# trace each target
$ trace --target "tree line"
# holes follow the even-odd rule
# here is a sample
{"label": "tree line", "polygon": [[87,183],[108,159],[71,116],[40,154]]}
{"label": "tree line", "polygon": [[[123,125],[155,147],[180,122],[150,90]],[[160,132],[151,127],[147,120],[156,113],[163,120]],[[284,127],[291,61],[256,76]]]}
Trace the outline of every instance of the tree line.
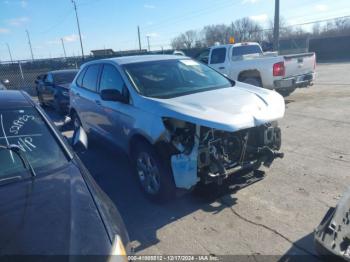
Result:
{"label": "tree line", "polygon": [[[218,42],[219,43],[224,44],[229,42],[230,37],[234,37],[236,42],[252,41],[257,42],[261,42],[265,41],[271,43],[273,39],[273,32],[274,26],[272,21],[269,21],[269,28],[265,29],[258,23],[247,17],[236,20],[229,25],[224,24],[208,25],[200,30],[189,30],[179,35],[171,40],[171,45],[173,49],[182,49],[199,48],[211,46]],[[300,37],[318,37],[327,36],[350,35],[350,18],[340,18],[324,23],[319,22],[314,24],[311,32],[306,31],[300,26],[288,25],[282,17],[280,20],[280,38],[282,39]]]}

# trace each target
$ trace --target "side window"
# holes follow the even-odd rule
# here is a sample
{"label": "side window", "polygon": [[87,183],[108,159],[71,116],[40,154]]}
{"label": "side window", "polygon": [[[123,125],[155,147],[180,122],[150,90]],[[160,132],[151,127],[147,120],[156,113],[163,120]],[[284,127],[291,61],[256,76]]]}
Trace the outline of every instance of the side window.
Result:
{"label": "side window", "polygon": [[83,78],[85,74],[87,68],[85,68],[81,71],[80,72],[78,78],[77,76],[76,84],[80,87],[84,86],[83,85]]}
{"label": "side window", "polygon": [[223,63],[225,62],[226,52],[226,48],[217,48],[212,51],[211,56],[210,64],[216,64]]}
{"label": "side window", "polygon": [[97,83],[100,66],[101,65],[96,64],[88,67],[84,76],[82,86],[87,89],[91,91],[96,92],[97,90]]}
{"label": "side window", "polygon": [[100,91],[107,89],[116,89],[120,91],[122,94],[123,90],[124,82],[119,72],[114,66],[110,65],[104,65],[103,70],[101,77],[100,84]]}

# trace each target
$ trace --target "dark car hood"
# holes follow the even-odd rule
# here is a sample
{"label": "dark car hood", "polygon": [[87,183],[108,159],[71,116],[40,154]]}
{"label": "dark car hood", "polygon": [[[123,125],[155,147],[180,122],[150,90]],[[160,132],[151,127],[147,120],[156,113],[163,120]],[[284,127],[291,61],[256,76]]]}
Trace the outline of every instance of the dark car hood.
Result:
{"label": "dark car hood", "polygon": [[92,254],[98,254],[105,255],[109,253],[111,246],[109,238],[93,199],[79,170],[72,162],[66,167],[59,171],[49,175],[40,177],[40,175],[33,180],[21,181],[16,183],[0,186],[0,225],[1,229],[0,240],[0,254],[37,254],[41,255],[64,254],[75,254],[79,255]]}

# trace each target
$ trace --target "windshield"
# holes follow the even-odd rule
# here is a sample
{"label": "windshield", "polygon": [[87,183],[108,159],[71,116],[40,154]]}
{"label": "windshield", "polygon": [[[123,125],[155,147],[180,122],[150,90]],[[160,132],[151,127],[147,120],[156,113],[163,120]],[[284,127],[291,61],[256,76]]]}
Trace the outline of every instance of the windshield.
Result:
{"label": "windshield", "polygon": [[170,98],[189,94],[199,92],[207,91],[222,88],[231,87],[232,85],[229,80],[212,69],[193,60],[187,59],[181,60],[171,60],[148,62],[129,64],[124,66],[127,73],[131,79],[139,93],[144,96],[158,98]]}
{"label": "windshield", "polygon": [[73,71],[71,72],[59,73],[53,74],[54,82],[56,84],[67,84],[71,83],[74,79],[77,73],[78,72]]}
{"label": "windshield", "polygon": [[232,51],[232,56],[241,56],[251,54],[262,54],[262,52],[261,48],[257,45],[244,45],[242,46],[238,46],[233,48]]}
{"label": "windshield", "polygon": [[[24,109],[10,110],[4,110],[0,109],[0,145],[6,146],[12,144],[19,146],[22,151],[26,156],[37,174],[41,172],[49,172],[66,164],[68,160],[55,139],[52,135],[45,123],[38,113],[32,108],[22,108]],[[5,150],[0,150],[0,178],[17,175],[26,172],[19,157],[12,152]]]}

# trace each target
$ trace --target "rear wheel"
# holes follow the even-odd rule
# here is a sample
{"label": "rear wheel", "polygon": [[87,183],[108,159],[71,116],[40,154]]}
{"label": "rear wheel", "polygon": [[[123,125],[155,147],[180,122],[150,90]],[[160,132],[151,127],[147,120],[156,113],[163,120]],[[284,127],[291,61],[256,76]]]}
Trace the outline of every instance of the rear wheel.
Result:
{"label": "rear wheel", "polygon": [[259,87],[262,87],[262,84],[260,79],[258,78],[249,77],[249,78],[242,79],[244,80],[242,82],[252,85]]}
{"label": "rear wheel", "polygon": [[133,148],[132,157],[133,165],[142,190],[148,198],[154,201],[161,202],[167,201],[175,196],[176,190],[175,184],[173,178],[172,172],[170,166],[166,160],[161,158],[152,145],[151,145],[145,141],[137,140]]}
{"label": "rear wheel", "polygon": [[276,91],[284,97],[286,97],[290,95],[291,93],[295,91],[295,88],[291,89],[280,90],[276,89]]}

